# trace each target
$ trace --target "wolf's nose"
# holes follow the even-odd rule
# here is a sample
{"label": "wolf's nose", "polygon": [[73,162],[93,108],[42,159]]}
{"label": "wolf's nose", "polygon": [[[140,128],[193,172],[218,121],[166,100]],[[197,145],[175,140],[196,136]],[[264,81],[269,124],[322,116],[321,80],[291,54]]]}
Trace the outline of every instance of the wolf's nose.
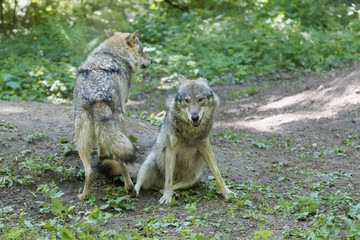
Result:
{"label": "wolf's nose", "polygon": [[195,113],[194,113],[190,115],[192,116],[191,117],[192,121],[198,121],[199,119],[199,115]]}

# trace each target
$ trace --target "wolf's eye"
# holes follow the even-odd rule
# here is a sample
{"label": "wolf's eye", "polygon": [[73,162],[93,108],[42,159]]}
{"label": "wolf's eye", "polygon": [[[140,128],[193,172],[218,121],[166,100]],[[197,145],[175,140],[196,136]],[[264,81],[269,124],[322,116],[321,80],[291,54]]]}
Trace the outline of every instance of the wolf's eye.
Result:
{"label": "wolf's eye", "polygon": [[189,99],[184,99],[184,101],[186,104],[190,104],[191,100]]}
{"label": "wolf's eye", "polygon": [[201,103],[204,101],[204,98],[198,98],[198,102]]}

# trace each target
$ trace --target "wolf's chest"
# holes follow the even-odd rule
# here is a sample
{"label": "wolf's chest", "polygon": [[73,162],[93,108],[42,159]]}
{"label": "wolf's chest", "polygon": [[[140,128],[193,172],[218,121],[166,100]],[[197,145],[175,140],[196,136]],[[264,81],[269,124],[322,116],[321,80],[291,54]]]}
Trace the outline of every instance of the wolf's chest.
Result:
{"label": "wolf's chest", "polygon": [[176,150],[176,161],[175,165],[176,165],[175,169],[180,169],[188,174],[190,174],[193,172],[198,172],[201,167],[203,164],[203,158],[199,151],[198,152],[198,147],[194,146],[191,147],[187,146],[179,146]]}
{"label": "wolf's chest", "polygon": [[175,132],[176,137],[178,138],[180,142],[188,148],[195,147],[196,149],[197,144],[203,141],[207,138],[209,133],[208,129],[201,127],[196,128],[192,126],[184,128],[177,128]]}

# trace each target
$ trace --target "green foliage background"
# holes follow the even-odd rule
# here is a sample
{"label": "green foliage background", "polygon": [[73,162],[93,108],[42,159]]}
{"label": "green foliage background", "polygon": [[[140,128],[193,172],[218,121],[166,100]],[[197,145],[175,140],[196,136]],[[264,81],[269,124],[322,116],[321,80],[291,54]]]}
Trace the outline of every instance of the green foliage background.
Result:
{"label": "green foliage background", "polygon": [[26,100],[43,101],[72,98],[72,90],[77,73],[77,67],[89,51],[105,38],[103,29],[114,29],[120,31],[128,31],[141,30],[140,37],[154,63],[148,70],[152,84],[160,83],[161,78],[169,78],[175,73],[181,73],[187,77],[204,76],[213,83],[220,84],[239,83],[261,77],[271,79],[283,79],[294,75],[318,72],[322,73],[347,63],[357,61],[360,54],[360,5],[351,1],[321,0],[200,0],[158,0],[136,1],[106,0],[102,1],[76,0],[0,0],[0,87],[0,100]]}

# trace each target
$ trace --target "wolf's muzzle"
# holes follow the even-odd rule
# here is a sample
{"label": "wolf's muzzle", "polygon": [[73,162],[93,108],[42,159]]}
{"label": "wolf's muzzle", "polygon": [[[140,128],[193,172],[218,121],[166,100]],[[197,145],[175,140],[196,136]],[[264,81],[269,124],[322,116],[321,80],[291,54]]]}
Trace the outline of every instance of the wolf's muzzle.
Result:
{"label": "wolf's muzzle", "polygon": [[196,113],[192,113],[191,115],[192,125],[195,127],[199,126],[201,122],[199,115]]}

